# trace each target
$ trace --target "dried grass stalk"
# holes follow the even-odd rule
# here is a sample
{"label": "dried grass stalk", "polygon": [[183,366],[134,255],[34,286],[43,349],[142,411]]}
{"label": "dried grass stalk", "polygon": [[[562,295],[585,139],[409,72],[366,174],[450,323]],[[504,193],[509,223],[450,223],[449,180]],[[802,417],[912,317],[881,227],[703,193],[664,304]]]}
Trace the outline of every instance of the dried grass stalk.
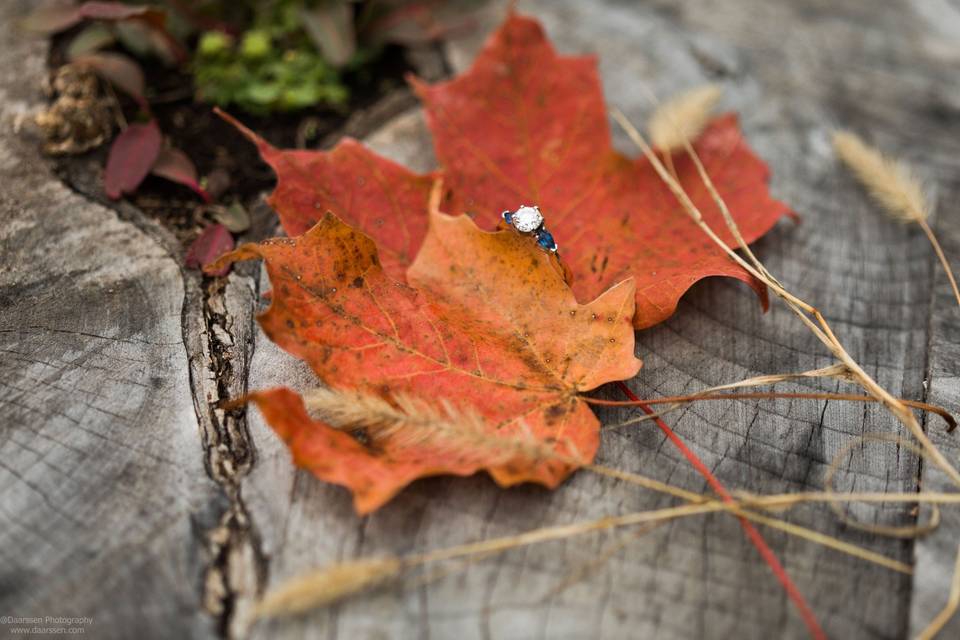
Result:
{"label": "dried grass stalk", "polygon": [[[614,110],[613,115],[651,163],[663,181],[672,191],[688,214],[707,236],[747,271],[765,283],[830,351],[864,389],[886,407],[911,433],[920,444],[926,456],[946,473],[956,485],[960,486],[960,472],[932,442],[908,408],[877,383],[847,352],[820,311],[789,292],[765,267],[749,249],[732,217],[695,151],[687,141],[684,146],[693,161],[706,188],[720,208],[727,226],[746,255],[749,263],[724,243],[703,219],[702,215],[679,182],[666,168],[640,133],[621,112]],[[954,277],[934,235],[926,221],[926,215],[929,211],[923,198],[921,189],[919,201],[914,193],[901,193],[887,202],[898,205],[902,214],[906,206],[910,212],[910,217],[923,227],[947,272],[959,305],[960,295]],[[954,579],[956,598],[952,590],[950,603],[932,623],[930,636],[937,632],[955,612],[960,601],[960,557]],[[889,170],[887,165],[874,163],[870,173],[878,168]]]}
{"label": "dried grass stalk", "polygon": [[252,620],[294,615],[328,605],[379,586],[398,577],[407,569],[433,562],[452,560],[499,553],[511,549],[624,526],[662,522],[678,518],[724,510],[725,506],[717,501],[707,504],[685,505],[542,528],[516,535],[490,539],[430,551],[401,558],[361,559],[332,566],[291,580],[266,594],[253,611]]}
{"label": "dried grass stalk", "polygon": [[932,209],[921,183],[906,165],[884,155],[878,150],[868,145],[852,132],[842,131],[834,133],[833,140],[834,149],[845,164],[849,167],[879,204],[894,218],[907,223],[916,223],[921,227],[931,244],[946,273],[958,305],[960,305],[960,292],[952,269],[928,221]]}
{"label": "dried grass stalk", "polygon": [[364,559],[340,564],[290,580],[275,590],[268,592],[255,608],[253,612],[254,618],[267,618],[299,614],[314,608],[327,606],[355,594],[380,586],[400,575],[404,565],[400,559],[393,557]]}
{"label": "dried grass stalk", "polygon": [[[737,382],[720,385],[708,388],[682,399],[678,397],[670,406],[657,412],[642,415],[606,428],[618,428],[658,418],[679,408],[690,402],[707,399],[717,392],[741,388],[772,385],[781,382],[807,378],[815,378],[828,377],[840,380],[849,380],[850,376],[849,370],[843,365],[837,364],[823,368],[796,373],[762,375],[742,380]],[[619,405],[634,403],[615,402],[595,402],[596,404]],[[651,402],[644,402],[648,404],[656,404],[662,400]]]}
{"label": "dried grass stalk", "polygon": [[929,459],[944,471],[956,485],[960,487],[960,473],[944,454],[932,443],[909,408],[876,382],[846,350],[821,312],[789,291],[767,271],[763,264],[750,250],[727,207],[695,151],[688,142],[684,145],[697,170],[702,182],[720,209],[728,228],[747,257],[742,257],[729,247],[703,219],[703,215],[684,188],[659,159],[644,137],[619,110],[613,110],[612,115],[637,145],[665,184],[676,197],[685,211],[707,236],[733,260],[749,273],[764,283],[830,351],[862,388],[879,402],[907,428],[928,454]]}
{"label": "dried grass stalk", "polygon": [[[722,502],[718,503],[722,510],[756,523],[776,529],[805,540],[902,573],[911,574],[913,570],[909,565],[816,531],[778,519],[768,517],[745,509],[741,503],[735,500],[731,502]],[[686,500],[690,504],[711,505],[716,503],[715,499],[635,473],[594,464],[584,467],[593,472]],[[765,500],[769,498],[771,503],[776,505],[786,504],[793,506],[802,502],[818,502],[843,501],[845,497],[831,494],[817,494],[809,500],[791,500],[791,495],[758,496],[750,495],[751,503],[766,507]],[[902,499],[906,496],[917,502],[917,496],[926,496],[929,503],[941,496],[946,496],[944,501],[950,502],[953,494],[938,494],[934,495],[912,493],[910,494],[894,494]]]}
{"label": "dried grass stalk", "polygon": [[714,109],[721,96],[722,90],[718,85],[708,84],[688,91],[674,97],[658,106],[648,122],[648,131],[654,146],[659,151],[667,153],[683,149],[686,143],[696,139],[707,125]]}

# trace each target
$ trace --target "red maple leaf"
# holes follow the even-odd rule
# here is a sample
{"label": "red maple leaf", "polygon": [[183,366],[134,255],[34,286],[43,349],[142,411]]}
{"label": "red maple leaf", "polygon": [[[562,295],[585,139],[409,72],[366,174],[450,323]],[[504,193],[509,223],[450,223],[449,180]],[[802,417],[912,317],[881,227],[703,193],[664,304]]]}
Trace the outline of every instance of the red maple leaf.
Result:
{"label": "red maple leaf", "polygon": [[[469,71],[451,81],[431,86],[413,81],[422,98],[447,186],[444,210],[472,215],[481,226],[492,228],[502,211],[524,204],[538,204],[574,275],[573,289],[580,299],[590,299],[624,278],[634,276],[637,286],[636,328],[649,327],[671,316],[682,294],[703,277],[724,275],[750,283],[766,306],[766,288],[716,247],[689,218],[645,158],[631,159],[612,149],[608,122],[594,57],[562,57],[555,52],[537,21],[512,14],[488,42]],[[279,176],[271,202],[289,236],[305,232],[328,210],[370,235],[383,250],[384,268],[399,278],[417,253],[426,229],[426,201],[433,175],[420,176],[374,153],[353,140],[345,140],[330,152],[278,150],[241,126]],[[716,119],[693,144],[749,243],[760,238],[789,210],[768,194],[768,168],[746,145],[733,114]],[[678,153],[673,160],[679,179],[709,223],[727,243],[736,246],[689,158]]]}

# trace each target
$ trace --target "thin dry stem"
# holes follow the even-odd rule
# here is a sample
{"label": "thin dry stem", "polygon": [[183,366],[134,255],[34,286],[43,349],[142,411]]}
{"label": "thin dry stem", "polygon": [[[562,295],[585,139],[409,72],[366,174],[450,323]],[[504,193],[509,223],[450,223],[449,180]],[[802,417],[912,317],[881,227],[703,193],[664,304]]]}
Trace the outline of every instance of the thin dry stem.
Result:
{"label": "thin dry stem", "polygon": [[960,549],[958,549],[957,557],[950,591],[946,605],[929,624],[925,629],[921,631],[916,640],[931,640],[937,635],[956,612],[960,603]]}
{"label": "thin dry stem", "polygon": [[[796,373],[776,374],[765,375],[748,378],[737,382],[714,386],[690,395],[691,401],[703,399],[717,392],[740,388],[771,385],[780,382],[808,378],[830,377],[838,379],[849,379],[848,369],[842,365],[832,365],[828,367]],[[655,419],[679,408],[688,403],[686,399],[677,397],[671,406],[658,412],[643,415],[606,428],[617,428]],[[665,399],[655,399],[652,404],[665,403]],[[607,404],[604,402],[597,402],[597,404]],[[630,404],[635,404],[632,400]]]}
{"label": "thin dry stem", "polygon": [[768,510],[784,510],[800,504],[813,503],[843,503],[854,502],[877,503],[912,503],[935,504],[960,504],[960,493],[918,492],[857,492],[840,494],[830,491],[816,491],[781,494],[760,495],[742,491],[733,493],[745,508],[754,508]]}
{"label": "thin dry stem", "polygon": [[708,84],[682,93],[658,106],[648,122],[648,131],[654,146],[661,152],[669,153],[683,148],[686,142],[697,138],[709,122],[712,113],[721,96],[721,89],[718,85]]}
{"label": "thin dry stem", "polygon": [[[667,396],[636,401],[618,401],[593,398],[583,398],[587,403],[598,406],[626,407],[644,405],[671,404],[675,406],[656,414],[646,414],[622,423],[606,426],[607,429],[617,428],[651,419],[651,415],[658,417],[685,404],[702,401],[761,399],[815,399],[872,403],[879,402],[875,397],[862,395],[824,392],[745,392],[740,393],[705,394],[701,393],[679,396]],[[943,407],[927,403],[899,398],[902,403],[909,407],[933,413],[941,417],[947,425],[946,431],[953,431],[957,426],[956,418]]]}
{"label": "thin dry stem", "polygon": [[951,266],[948,261],[938,240],[926,219],[920,219],[917,223],[925,233],[944,269],[956,300],[960,307],[960,289]]}
{"label": "thin dry stem", "polygon": [[496,552],[544,542],[563,539],[591,532],[639,524],[661,522],[688,516],[697,515],[725,510],[726,506],[722,503],[714,501],[701,504],[690,504],[654,510],[643,511],[562,525],[546,527],[529,531],[516,535],[479,541],[447,548],[434,550],[406,557],[407,562],[421,563],[445,560],[481,553]]}
{"label": "thin dry stem", "polygon": [[667,508],[537,529],[517,535],[494,538],[407,556],[357,560],[330,566],[295,578],[268,592],[254,610],[253,619],[295,615],[313,608],[327,606],[343,599],[382,585],[387,581],[397,578],[405,571],[424,564],[502,552],[510,549],[584,534],[590,532],[637,524],[661,522],[677,518],[723,510],[721,502]]}

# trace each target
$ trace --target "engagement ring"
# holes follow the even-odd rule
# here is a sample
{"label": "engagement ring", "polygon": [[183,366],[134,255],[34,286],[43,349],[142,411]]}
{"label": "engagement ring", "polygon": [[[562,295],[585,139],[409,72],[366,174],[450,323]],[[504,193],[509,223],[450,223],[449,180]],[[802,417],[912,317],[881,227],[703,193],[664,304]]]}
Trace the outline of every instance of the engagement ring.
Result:
{"label": "engagement ring", "polygon": [[551,233],[545,229],[543,216],[538,207],[522,205],[514,211],[503,211],[502,216],[504,221],[519,232],[526,235],[533,235],[536,239],[538,245],[545,250],[556,253],[558,248]]}

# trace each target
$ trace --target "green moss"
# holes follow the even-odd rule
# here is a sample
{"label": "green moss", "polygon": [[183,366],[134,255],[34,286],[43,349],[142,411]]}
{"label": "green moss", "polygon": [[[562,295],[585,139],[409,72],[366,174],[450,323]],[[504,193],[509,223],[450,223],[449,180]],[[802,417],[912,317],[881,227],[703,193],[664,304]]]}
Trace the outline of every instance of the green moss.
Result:
{"label": "green moss", "polygon": [[228,51],[233,43],[231,37],[219,31],[206,32],[200,37],[197,48],[198,55],[205,57],[211,57],[219,55]]}
{"label": "green moss", "polygon": [[272,45],[269,34],[264,31],[258,30],[251,30],[246,32],[243,36],[240,47],[240,55],[243,59],[253,61],[265,58],[271,53]]}
{"label": "green moss", "polygon": [[199,99],[224,107],[236,106],[253,113],[265,114],[271,112],[296,110],[320,105],[337,106],[345,104],[349,97],[348,89],[341,81],[339,73],[327,63],[303,29],[298,12],[300,3],[280,1],[257,15],[252,28],[241,34],[236,40],[220,32],[207,32],[200,35],[193,63],[194,78]]}

